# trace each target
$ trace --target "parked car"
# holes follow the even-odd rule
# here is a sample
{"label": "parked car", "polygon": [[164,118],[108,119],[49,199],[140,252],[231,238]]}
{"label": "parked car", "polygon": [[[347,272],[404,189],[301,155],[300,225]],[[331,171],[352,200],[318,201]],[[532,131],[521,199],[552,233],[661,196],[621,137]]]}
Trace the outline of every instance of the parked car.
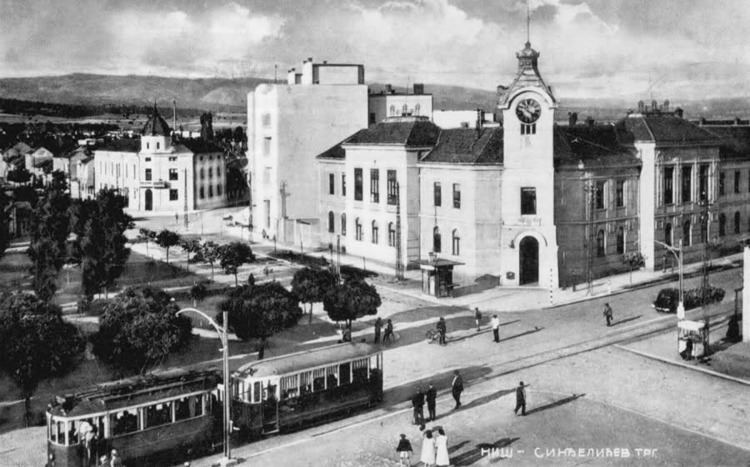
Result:
{"label": "parked car", "polygon": [[666,288],[660,290],[655,301],[654,301],[652,306],[659,312],[670,313],[676,313],[677,308],[679,301],[679,290],[674,288]]}

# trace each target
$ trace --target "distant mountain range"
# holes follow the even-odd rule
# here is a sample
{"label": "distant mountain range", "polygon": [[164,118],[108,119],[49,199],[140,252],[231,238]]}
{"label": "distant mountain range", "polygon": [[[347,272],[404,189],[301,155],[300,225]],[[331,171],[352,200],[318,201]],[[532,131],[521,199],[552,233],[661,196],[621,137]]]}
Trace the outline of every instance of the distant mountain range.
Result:
{"label": "distant mountain range", "polygon": [[[0,79],[0,97],[5,98],[53,103],[94,105],[109,104],[144,106],[156,100],[161,108],[170,106],[173,99],[177,101],[177,107],[227,112],[245,112],[246,94],[260,84],[274,81],[262,78],[179,78],[152,76],[125,75],[70,74],[68,75]],[[496,99],[495,91],[454,86],[425,84],[425,91],[434,97],[434,109],[467,110],[481,108],[488,111],[494,110]],[[562,96],[558,115],[560,120],[565,120],[569,111],[578,112],[580,121],[590,116],[600,121],[617,119],[623,116],[627,110],[636,107],[636,102],[611,99],[566,99]],[[679,105],[684,109],[687,118],[727,118],[750,115],[750,98],[737,99],[713,99],[702,101],[674,102],[673,107]],[[367,83],[375,91],[380,91],[385,85],[377,83]],[[403,87],[393,87],[398,91],[406,91]]]}

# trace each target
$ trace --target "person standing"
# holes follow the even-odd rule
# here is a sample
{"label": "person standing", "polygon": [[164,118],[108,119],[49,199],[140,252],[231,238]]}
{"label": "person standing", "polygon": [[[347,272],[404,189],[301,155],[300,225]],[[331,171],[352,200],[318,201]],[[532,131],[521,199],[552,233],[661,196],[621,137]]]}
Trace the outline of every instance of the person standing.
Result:
{"label": "person standing", "polygon": [[499,341],[499,333],[500,321],[497,314],[494,314],[491,320],[491,325],[493,333],[494,342],[498,343]]}
{"label": "person standing", "polygon": [[443,317],[440,317],[436,326],[439,334],[439,344],[442,345],[446,345],[446,338],[447,330],[446,323]]}
{"label": "person standing", "polygon": [[410,467],[411,465],[410,458],[413,451],[410,441],[407,438],[405,434],[400,434],[400,439],[396,449],[399,454],[399,466],[406,467]]}
{"label": "person standing", "polygon": [[423,437],[421,453],[420,460],[426,467],[432,467],[435,463],[435,451],[436,445],[431,430],[428,429],[423,432]]}
{"label": "person standing", "polygon": [[474,316],[476,325],[476,329],[478,333],[480,330],[480,325],[482,317],[482,315],[478,307],[475,307],[475,311]]}
{"label": "person standing", "polygon": [[425,397],[421,387],[416,390],[417,391],[412,398],[413,414],[413,424],[420,426],[424,421],[424,414],[423,409],[424,407]]}
{"label": "person standing", "polygon": [[603,314],[606,320],[607,326],[609,327],[611,326],[611,322],[613,318],[613,311],[609,304],[610,303],[605,303],[604,308]]}
{"label": "person standing", "polygon": [[526,415],[526,395],[525,386],[523,381],[521,381],[516,389],[516,406],[514,410],[514,414],[518,415],[518,410],[521,409],[521,415],[524,416]]}
{"label": "person standing", "polygon": [[375,321],[374,326],[374,343],[379,345],[381,334],[382,320],[379,316]]}
{"label": "person standing", "polygon": [[386,323],[383,335],[382,343],[385,345],[386,343],[390,343],[391,339],[393,335],[393,325],[391,319],[388,319]]}
{"label": "person standing", "polygon": [[447,437],[443,428],[438,428],[438,433],[435,439],[436,451],[436,456],[435,463],[437,467],[447,467],[450,465],[450,461],[448,449],[448,442]]}
{"label": "person standing", "polygon": [[433,384],[430,384],[428,389],[426,393],[426,399],[429,417],[429,421],[434,421],[436,417],[436,402],[437,392]]}
{"label": "person standing", "polygon": [[456,404],[454,410],[461,408],[461,403],[460,398],[464,388],[462,378],[458,370],[454,370],[454,377],[451,386],[452,390],[452,394]]}

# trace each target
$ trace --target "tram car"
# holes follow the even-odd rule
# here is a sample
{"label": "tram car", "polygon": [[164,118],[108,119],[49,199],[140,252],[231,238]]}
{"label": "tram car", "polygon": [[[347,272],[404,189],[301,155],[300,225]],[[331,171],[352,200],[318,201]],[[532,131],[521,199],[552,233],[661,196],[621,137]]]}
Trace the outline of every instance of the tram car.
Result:
{"label": "tram car", "polygon": [[361,408],[370,407],[383,399],[383,354],[377,346],[364,343],[345,343],[340,345],[291,354],[245,364],[233,373],[230,380],[232,397],[233,424],[241,439],[247,440],[342,416]]}
{"label": "tram car", "polygon": [[[47,409],[48,467],[88,467],[96,465],[99,457],[116,449],[125,466],[170,465],[218,450],[222,442],[222,404],[224,391],[219,368],[201,371],[176,370],[171,372],[104,383],[71,395],[57,398]],[[230,379],[234,442],[238,443],[342,416],[381,401],[383,393],[383,362],[381,350],[376,346],[364,343],[346,343],[252,362],[242,362]]]}

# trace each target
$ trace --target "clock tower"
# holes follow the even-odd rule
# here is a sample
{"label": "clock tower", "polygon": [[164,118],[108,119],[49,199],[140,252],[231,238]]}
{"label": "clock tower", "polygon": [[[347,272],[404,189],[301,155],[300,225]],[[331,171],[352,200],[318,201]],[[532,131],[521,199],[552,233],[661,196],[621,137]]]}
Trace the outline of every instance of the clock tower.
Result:
{"label": "clock tower", "polygon": [[518,70],[515,78],[508,88],[498,86],[498,107],[503,116],[503,174],[500,206],[503,226],[501,236],[503,270],[502,279],[505,285],[534,285],[546,288],[557,288],[558,280],[556,233],[554,222],[554,177],[553,152],[554,114],[557,104],[551,90],[543,80],[538,69],[539,54],[527,41],[525,47],[516,54],[518,61]]}

